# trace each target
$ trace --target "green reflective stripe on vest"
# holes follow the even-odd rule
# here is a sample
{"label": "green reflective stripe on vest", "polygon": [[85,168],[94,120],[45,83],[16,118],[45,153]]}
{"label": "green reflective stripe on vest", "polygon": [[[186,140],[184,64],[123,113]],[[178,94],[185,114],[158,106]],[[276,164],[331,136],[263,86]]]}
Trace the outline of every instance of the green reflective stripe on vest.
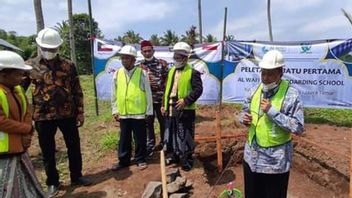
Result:
{"label": "green reflective stripe on vest", "polygon": [[19,85],[15,87],[15,93],[20,96],[22,105],[21,107],[22,109],[22,120],[24,119],[26,110],[27,108],[27,100],[24,89],[20,86]]}
{"label": "green reflective stripe on vest", "polygon": [[140,83],[142,72],[141,68],[138,67],[134,70],[129,82],[126,76],[125,72],[123,68],[119,69],[117,79],[117,84],[118,90],[116,90],[117,98],[117,107],[119,115],[125,116],[126,115],[138,115],[145,114],[147,106],[145,90],[144,92],[140,87]]}
{"label": "green reflective stripe on vest", "polygon": [[[23,88],[20,86],[16,86],[15,89],[15,93],[19,95],[21,99],[22,107],[21,105],[22,113],[22,120],[24,117],[26,112],[27,106],[27,101]],[[8,133],[4,132],[0,132],[0,153],[5,153],[9,151],[9,146]],[[4,90],[0,88],[0,104],[6,117],[9,117],[9,106],[7,98]]]}
{"label": "green reflective stripe on vest", "polygon": [[[177,93],[178,98],[181,99],[187,97],[192,90],[191,80],[192,74],[192,68],[190,64],[187,64],[183,70],[182,69],[181,74],[178,82]],[[172,67],[168,73],[168,75],[166,87],[164,97],[164,106],[167,110],[169,106],[169,98],[173,84],[174,73],[175,73],[176,68]],[[190,109],[194,110],[196,107],[195,103],[193,103],[188,105],[183,109]]]}
{"label": "green reflective stripe on vest", "polygon": [[[285,130],[278,126],[273,122],[272,122],[268,116],[264,112],[260,117],[260,104],[262,92],[262,83],[255,92],[251,100],[250,108],[250,112],[252,116],[252,121],[251,125],[249,129],[248,141],[250,145],[251,145],[255,136],[256,136],[256,140],[258,144],[262,147],[270,147],[279,145],[283,144],[287,142],[291,139],[291,134]],[[288,81],[282,80],[279,86],[277,93],[270,99],[272,108],[279,110],[281,110],[284,98],[285,98],[289,85]]]}

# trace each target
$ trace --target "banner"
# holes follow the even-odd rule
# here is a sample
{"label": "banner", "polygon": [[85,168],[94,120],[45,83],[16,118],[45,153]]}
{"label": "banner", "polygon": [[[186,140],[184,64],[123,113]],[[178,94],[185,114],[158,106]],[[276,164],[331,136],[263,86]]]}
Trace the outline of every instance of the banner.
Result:
{"label": "banner", "polygon": [[335,40],[328,42],[324,41],[285,43],[236,42],[227,42],[226,45],[224,66],[223,93],[223,102],[242,102],[244,98],[250,94],[252,88],[257,86],[260,81],[260,69],[257,65],[261,58],[268,50],[275,49],[283,53],[286,65],[284,69],[284,74],[283,78],[289,80],[292,86],[298,89],[300,93],[305,107],[342,108],[352,108],[352,77],[352,39],[347,40]]}
{"label": "banner", "polygon": [[[250,95],[252,89],[260,83],[260,68],[257,66],[262,57],[268,50],[275,49],[283,53],[286,65],[284,69],[284,74],[283,78],[289,80],[292,86],[298,89],[301,95],[305,107],[340,108],[352,108],[352,98],[351,94],[352,86],[352,39],[346,40],[317,41],[305,42],[259,42],[237,41],[229,41],[224,43],[224,60],[222,63],[222,43],[209,44],[196,46],[190,58],[191,63],[195,69],[201,72],[201,76],[203,83],[203,93],[197,103],[206,104],[217,104],[221,98],[223,102],[240,103]],[[104,100],[110,100],[112,80],[113,73],[119,68],[122,67],[120,59],[115,55],[122,46],[111,44],[99,39],[95,39],[94,51],[95,61],[95,71],[98,98]],[[155,47],[155,57],[165,59],[171,67],[173,61],[172,57],[173,55],[169,47],[159,47]],[[138,51],[137,64],[143,58],[140,52],[139,45],[134,45]],[[220,99],[220,85],[222,85],[222,96]]]}
{"label": "banner", "polygon": [[[194,68],[200,71],[203,84],[203,95],[199,98],[198,103],[207,104],[214,104],[220,102],[220,92],[221,66],[221,43],[220,43],[197,46],[190,57],[190,62]],[[121,47],[121,46],[109,44],[105,41],[99,39],[95,39],[94,46],[94,60],[95,68],[94,73],[96,77],[95,82],[96,80],[97,94],[98,98],[102,100],[110,100],[111,94],[112,80],[114,72],[122,66],[120,58],[115,56]],[[173,54],[169,47],[155,46],[155,50],[154,57],[163,59],[168,62],[171,68],[173,61]],[[137,50],[137,57],[136,66],[143,58],[138,45],[133,45]]]}

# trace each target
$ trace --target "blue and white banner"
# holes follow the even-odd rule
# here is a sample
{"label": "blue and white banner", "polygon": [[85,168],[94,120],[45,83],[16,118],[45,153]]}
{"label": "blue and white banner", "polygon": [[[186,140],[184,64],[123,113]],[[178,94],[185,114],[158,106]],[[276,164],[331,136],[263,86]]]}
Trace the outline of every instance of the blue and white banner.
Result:
{"label": "blue and white banner", "polygon": [[[190,58],[194,68],[201,72],[202,76],[204,91],[198,102],[204,104],[212,104],[220,102],[220,86],[222,81],[222,100],[225,102],[231,102],[240,103],[250,94],[250,90],[260,83],[260,69],[257,65],[266,51],[273,49],[279,50],[283,53],[286,64],[283,78],[289,80],[292,85],[298,89],[301,94],[305,107],[340,108],[352,108],[352,67],[352,39],[344,40],[301,42],[280,43],[235,41],[225,42],[224,51],[224,62],[221,61],[222,53],[222,42],[206,45],[196,46],[193,53]],[[95,69],[98,98],[106,100],[110,99],[112,76],[116,69],[122,66],[120,59],[114,55],[120,50],[120,46],[108,44],[104,41],[96,39],[94,52],[95,58]],[[172,53],[168,47],[155,47],[156,52],[155,57],[164,59],[172,64]],[[137,61],[142,60],[142,56],[138,50],[138,56]],[[136,45],[137,50],[140,47]]]}
{"label": "blue and white banner", "polygon": [[289,80],[292,86],[298,89],[302,97],[303,102],[306,107],[345,108],[352,108],[352,77],[352,39],[347,40],[336,40],[329,42],[324,41],[320,42],[275,43],[241,42],[226,42],[223,82],[223,102],[241,102],[249,93],[252,87],[260,84],[260,69],[257,65],[264,53],[272,49],[280,50],[284,56],[286,65],[284,69],[284,74],[283,78]]}

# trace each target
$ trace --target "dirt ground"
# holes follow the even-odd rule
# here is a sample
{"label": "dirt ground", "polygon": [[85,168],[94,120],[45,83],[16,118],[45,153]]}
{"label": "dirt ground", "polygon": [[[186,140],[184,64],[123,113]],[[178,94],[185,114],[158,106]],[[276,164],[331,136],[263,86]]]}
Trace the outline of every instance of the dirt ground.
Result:
{"label": "dirt ground", "polygon": [[[339,127],[326,125],[306,124],[304,136],[294,138],[294,144],[295,152],[290,177],[288,196],[293,198],[330,197],[348,197],[349,189],[349,168],[351,152],[350,148],[351,142],[351,128]],[[58,197],[77,197],[98,198],[105,197],[110,198],[121,197],[132,198],[141,196],[149,181],[160,181],[159,151],[150,158],[148,168],[142,171],[138,170],[135,165],[117,172],[113,172],[108,169],[116,160],[116,151],[109,151],[99,155],[92,151],[98,147],[90,141],[92,132],[96,132],[103,127],[117,127],[116,124],[107,124],[113,126],[105,126],[99,125],[95,128],[81,130],[81,140],[84,165],[84,174],[88,176],[94,181],[94,185],[87,187],[73,187],[69,186],[65,149],[60,134],[58,138],[58,161],[65,161],[60,176],[64,180]],[[245,140],[246,128],[233,121],[238,118],[238,112],[233,108],[225,107],[221,112],[222,135],[237,135],[236,138],[222,140],[222,144],[224,171],[219,176],[216,166],[216,142],[198,142],[195,154],[196,158],[194,169],[189,172],[181,171],[181,175],[185,176],[193,182],[193,188],[191,196],[197,198],[217,197],[224,190],[227,183],[234,182],[235,186],[243,192],[243,178],[242,167],[243,147]],[[197,111],[196,134],[200,136],[209,136],[215,134],[215,108],[206,106]],[[40,179],[43,183],[45,177],[36,140],[30,151],[35,166]],[[169,166],[166,169],[172,169],[177,167]]]}

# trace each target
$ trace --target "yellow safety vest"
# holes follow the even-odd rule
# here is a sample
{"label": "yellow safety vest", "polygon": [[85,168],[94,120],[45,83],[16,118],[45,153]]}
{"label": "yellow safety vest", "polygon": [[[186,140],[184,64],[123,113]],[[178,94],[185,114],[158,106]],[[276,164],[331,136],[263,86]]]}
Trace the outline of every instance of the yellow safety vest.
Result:
{"label": "yellow safety vest", "polygon": [[[20,119],[23,119],[25,115],[27,107],[27,99],[25,93],[23,89],[20,85],[16,86],[15,87],[15,94],[17,94],[21,99],[22,107],[21,105],[22,113],[22,118]],[[4,132],[0,132],[0,153],[7,153],[9,150],[9,140],[8,133]],[[2,107],[4,113],[7,118],[9,117],[9,106],[8,101],[5,90],[3,90],[0,86],[0,104]]]}
{"label": "yellow safety vest", "polygon": [[[192,89],[191,79],[192,75],[192,68],[190,64],[187,64],[181,72],[180,78],[178,82],[177,93],[178,99],[182,99],[188,96]],[[169,104],[169,98],[173,84],[173,79],[176,68],[172,67],[168,73],[168,75],[165,92],[164,97],[164,106],[165,110],[168,110]],[[197,104],[193,103],[188,105],[183,109],[189,109],[193,110],[196,109],[196,105]]]}
{"label": "yellow safety vest", "polygon": [[134,70],[129,82],[126,76],[125,72],[123,68],[119,69],[117,75],[117,84],[118,90],[116,90],[117,98],[117,106],[119,115],[125,116],[126,115],[141,115],[146,113],[147,106],[147,102],[146,95],[145,91],[140,88],[140,83],[142,75],[142,69],[138,67]]}
{"label": "yellow safety vest", "polygon": [[[249,129],[248,142],[251,145],[253,141],[254,137],[256,137],[256,140],[259,146],[264,147],[271,147],[281,145],[291,140],[291,133],[278,126],[264,113],[261,115],[257,115],[261,113],[260,105],[262,90],[262,83],[258,88],[255,92],[251,100],[250,108],[250,112],[252,116],[252,121]],[[281,80],[277,93],[270,99],[272,107],[278,110],[282,108],[283,101],[286,95],[287,91],[289,87],[289,82],[285,80]]]}

